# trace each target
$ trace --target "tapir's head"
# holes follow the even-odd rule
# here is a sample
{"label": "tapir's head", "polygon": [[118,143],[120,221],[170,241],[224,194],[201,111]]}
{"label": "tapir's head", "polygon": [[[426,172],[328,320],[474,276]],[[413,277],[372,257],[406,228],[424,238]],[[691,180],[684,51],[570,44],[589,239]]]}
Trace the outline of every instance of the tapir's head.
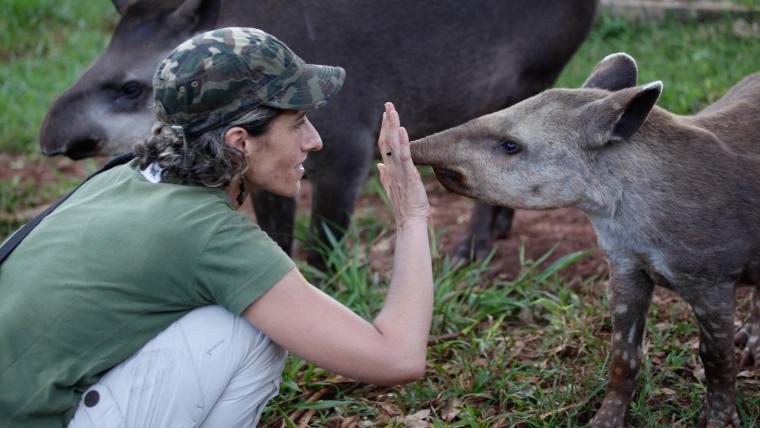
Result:
{"label": "tapir's head", "polygon": [[552,89],[525,100],[508,108],[473,120],[462,125],[413,142],[411,146],[412,157],[417,164],[433,166],[438,180],[449,190],[496,205],[530,209],[540,209],[581,205],[589,196],[590,190],[600,178],[593,161],[601,152],[632,137],[647,118],[662,91],[662,82],[656,82],[636,87],[637,70],[635,61],[628,55],[620,53],[608,56],[597,65],[580,89]]}
{"label": "tapir's head", "polygon": [[112,154],[126,151],[149,133],[154,120],[151,81],[158,63],[167,53],[194,34],[212,26],[218,14],[219,0],[112,0],[121,17],[107,49],[71,88],[58,98],[48,112],[40,129],[39,142],[42,153],[49,156],[62,154],[75,159],[101,154]]}

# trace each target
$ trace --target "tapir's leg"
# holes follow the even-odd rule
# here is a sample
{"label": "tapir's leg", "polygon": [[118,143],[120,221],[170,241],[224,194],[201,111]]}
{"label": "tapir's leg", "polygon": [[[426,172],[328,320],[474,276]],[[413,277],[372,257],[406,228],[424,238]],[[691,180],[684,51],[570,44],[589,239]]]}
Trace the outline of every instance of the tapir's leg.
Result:
{"label": "tapir's leg", "polygon": [[293,231],[296,206],[295,199],[275,195],[265,191],[257,190],[252,193],[252,200],[257,222],[261,229],[269,235],[287,254],[291,254],[292,249]]}
{"label": "tapir's leg", "polygon": [[612,270],[609,285],[609,306],[612,313],[612,333],[611,350],[612,354],[609,370],[609,378],[603,402],[592,422],[591,427],[623,427],[626,411],[635,389],[637,375],[641,365],[641,346],[645,325],[646,314],[650,305],[654,286],[650,278],[642,271],[620,271],[611,266]]}
{"label": "tapir's leg", "polygon": [[324,267],[323,253],[314,249],[323,247],[328,241],[325,230],[327,226],[336,239],[341,239],[350,224],[351,216],[359,193],[365,181],[375,148],[376,136],[369,134],[350,141],[338,141],[338,136],[323,135],[324,145],[323,151],[309,155],[309,161],[315,160],[308,164],[307,172],[312,185],[312,200],[311,221],[307,246],[307,261],[313,266],[320,269]]}
{"label": "tapir's leg", "polygon": [[733,346],[735,295],[735,284],[729,281],[721,284],[704,284],[692,285],[688,291],[678,291],[693,308],[700,328],[700,356],[704,366],[707,385],[707,397],[703,423],[707,422],[708,427],[732,426],[736,428],[741,427],[735,404],[735,359]]}
{"label": "tapir's leg", "polygon": [[743,354],[739,366],[741,368],[745,368],[760,369],[760,290],[755,288],[752,294],[752,304],[750,313],[747,317],[744,324],[736,334],[734,340],[736,345],[743,349]]}
{"label": "tapir's leg", "polygon": [[467,262],[484,259],[491,252],[493,245],[493,239],[506,237],[510,231],[514,212],[512,208],[490,206],[482,202],[475,202],[474,207],[466,235],[455,247],[453,254],[455,260],[460,260]]}

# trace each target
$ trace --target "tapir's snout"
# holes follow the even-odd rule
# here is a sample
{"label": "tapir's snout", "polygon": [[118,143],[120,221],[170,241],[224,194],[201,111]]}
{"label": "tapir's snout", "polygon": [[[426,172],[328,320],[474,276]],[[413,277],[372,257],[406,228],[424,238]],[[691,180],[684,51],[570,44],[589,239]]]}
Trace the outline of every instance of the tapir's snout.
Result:
{"label": "tapir's snout", "polygon": [[105,133],[100,131],[97,127],[89,123],[74,123],[61,121],[57,121],[59,126],[51,127],[47,116],[40,131],[39,140],[39,147],[42,154],[46,156],[54,156],[63,155],[75,160],[91,157],[100,154],[105,137]]}
{"label": "tapir's snout", "polygon": [[41,153],[47,156],[53,156],[64,155],[72,159],[77,160],[101,154],[104,143],[107,139],[106,131],[99,124],[87,117],[84,112],[85,108],[78,102],[80,97],[67,93],[56,101],[46,115],[40,128],[39,137],[39,148]]}
{"label": "tapir's snout", "polygon": [[452,192],[467,195],[471,194],[469,182],[466,174],[457,164],[456,154],[457,154],[456,146],[458,139],[458,130],[454,129],[449,129],[409,143],[413,161],[418,165],[427,165],[432,166],[437,179],[446,188]]}
{"label": "tapir's snout", "polygon": [[450,161],[451,156],[446,156],[447,152],[451,150],[445,142],[443,135],[449,131],[443,131],[438,133],[410,142],[410,149],[412,158],[415,164],[419,165],[440,166],[446,166]]}

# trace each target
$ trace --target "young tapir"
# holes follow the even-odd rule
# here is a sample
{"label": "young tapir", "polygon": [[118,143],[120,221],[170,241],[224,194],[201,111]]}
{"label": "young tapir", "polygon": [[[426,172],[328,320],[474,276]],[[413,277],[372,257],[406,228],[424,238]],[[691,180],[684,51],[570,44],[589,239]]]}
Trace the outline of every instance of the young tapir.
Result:
{"label": "young tapir", "polygon": [[[595,427],[621,427],[636,384],[646,317],[655,283],[675,291],[692,306],[700,328],[700,355],[705,368],[707,394],[704,423],[714,426],[741,426],[735,407],[734,315],[736,285],[760,283],[760,72],[743,79],[718,101],[695,116],[679,116],[654,106],[664,86],[658,81],[636,87],[637,67],[631,56],[621,53],[602,59],[580,89],[551,89],[506,109],[411,143],[412,155],[416,163],[432,165],[439,181],[448,189],[492,204],[524,209],[576,207],[584,211],[593,223],[600,246],[608,257],[610,271],[609,298],[613,327],[609,379],[603,403],[591,423]],[[755,288],[751,315],[735,338],[744,353],[741,364],[760,368],[760,294]]]}

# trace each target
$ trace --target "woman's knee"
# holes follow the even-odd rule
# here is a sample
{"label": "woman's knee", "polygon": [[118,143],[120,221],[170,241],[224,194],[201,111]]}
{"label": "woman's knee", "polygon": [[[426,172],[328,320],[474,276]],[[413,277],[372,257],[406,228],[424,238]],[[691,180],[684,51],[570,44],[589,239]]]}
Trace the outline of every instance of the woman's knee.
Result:
{"label": "woman's knee", "polygon": [[287,353],[243,317],[231,313],[220,306],[206,306],[192,311],[175,323],[181,331],[186,343],[192,354],[202,354],[202,358],[206,360],[223,359],[226,366],[231,362],[237,362],[238,368],[254,365],[263,368],[270,366],[281,368]]}

